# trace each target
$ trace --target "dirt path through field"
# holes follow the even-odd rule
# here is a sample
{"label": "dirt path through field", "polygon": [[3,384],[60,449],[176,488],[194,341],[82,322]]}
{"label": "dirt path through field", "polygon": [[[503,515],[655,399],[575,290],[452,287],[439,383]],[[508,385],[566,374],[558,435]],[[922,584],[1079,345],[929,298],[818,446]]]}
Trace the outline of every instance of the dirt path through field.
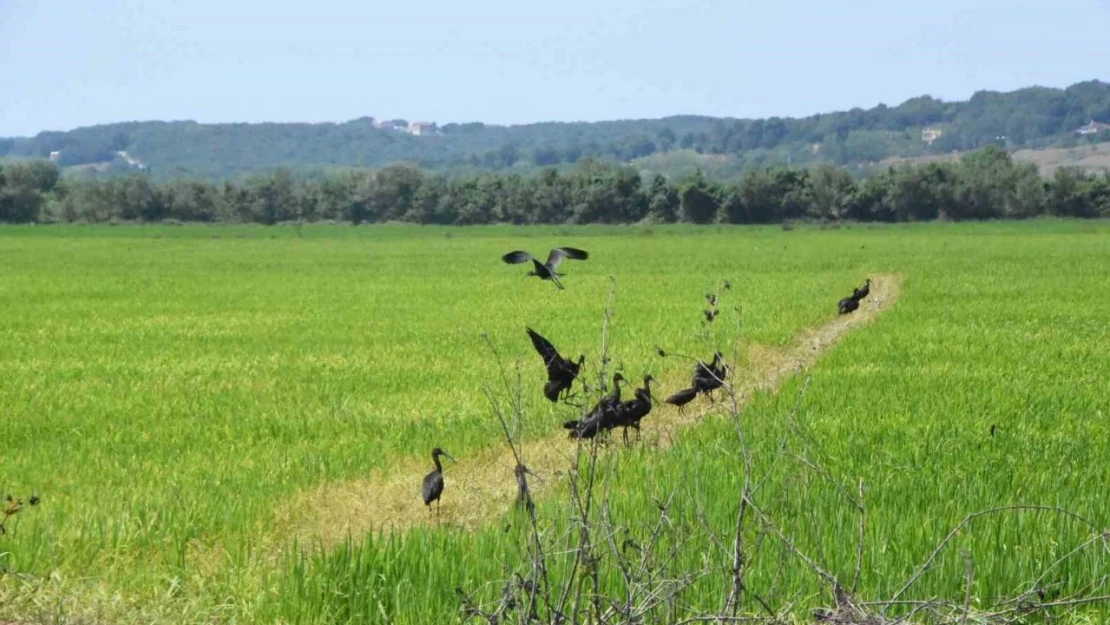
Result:
{"label": "dirt path through field", "polygon": [[[440,523],[473,528],[508,509],[516,495],[516,483],[512,472],[516,461],[503,440],[496,445],[458,458],[458,463],[445,462],[446,491],[442,499],[439,522],[426,509],[420,497],[420,481],[430,469],[430,458],[422,456],[394,460],[388,471],[376,471],[360,480],[322,484],[289,500],[278,512],[278,522],[304,541],[330,546],[348,535],[360,536],[373,527],[402,530],[417,524]],[[802,330],[788,345],[781,347],[747,345],[748,363],[736,373],[735,383],[745,403],[756,390],[774,391],[790,376],[811,366],[824,351],[832,346],[852,328],[869,323],[898,299],[903,276],[886,274],[872,277],[871,294],[854,314],[837,317],[818,327]],[[577,442],[568,438],[566,430],[560,429],[541,439],[523,441],[522,454],[525,464],[544,481],[529,480],[535,498],[542,498],[554,488],[572,462]],[[664,449],[672,443],[680,429],[719,407],[699,397],[681,416],[673,406],[658,404],[643,423],[644,444]],[[663,389],[677,389],[687,381],[677,378],[664,380]],[[616,431],[612,451],[618,453],[623,446]]]}

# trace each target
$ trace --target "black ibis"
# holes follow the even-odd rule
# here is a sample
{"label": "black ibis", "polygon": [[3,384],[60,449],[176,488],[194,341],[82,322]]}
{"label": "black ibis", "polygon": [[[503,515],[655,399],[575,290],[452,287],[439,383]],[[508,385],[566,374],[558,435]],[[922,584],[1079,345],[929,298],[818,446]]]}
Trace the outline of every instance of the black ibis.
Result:
{"label": "black ibis", "polygon": [[679,407],[680,413],[684,413],[684,406],[693,400],[697,396],[698,392],[696,388],[685,388],[673,394],[665,399],[664,403],[670,404]]}
{"label": "black ibis", "polygon": [[536,351],[540,354],[544,361],[547,370],[548,380],[544,387],[544,396],[552,402],[557,402],[563,391],[569,391],[585,359],[584,355],[580,355],[577,363],[561,356],[551,342],[530,328],[525,328]]}
{"label": "black ibis", "polygon": [[560,247],[550,250],[547,260],[543,263],[526,251],[513,251],[501,256],[504,262],[510,264],[517,264],[531,261],[535,268],[524,276],[537,276],[543,280],[550,280],[560,289],[564,288],[558,278],[563,275],[556,272],[557,267],[564,259],[585,260],[589,257],[588,252],[580,249],[568,247]]}
{"label": "black ibis", "polygon": [[712,322],[715,317],[719,314],[717,309],[707,309],[703,311],[707,322]]}
{"label": "black ibis", "polygon": [[862,288],[858,289],[853,289],[852,299],[859,301],[863,300],[869,295],[871,279],[867,277],[865,284]]}
{"label": "black ibis", "polygon": [[614,387],[612,391],[601,398],[591,411],[583,419],[564,422],[564,428],[572,431],[568,434],[572,438],[594,438],[601,430],[611,429],[620,406],[621,391],[620,383],[624,381],[623,375],[618,371],[613,376]]}
{"label": "black ibis", "polygon": [[858,309],[859,305],[859,300],[853,297],[842,298],[838,303],[838,315],[844,315],[850,313]]}
{"label": "black ibis", "polygon": [[684,406],[694,400],[699,393],[708,395],[713,391],[721,387],[728,372],[728,367],[723,362],[723,355],[719,351],[714,353],[714,358],[711,365],[699,360],[696,364],[691,387],[683,389],[666,398],[664,402],[678,407],[682,413]]}
{"label": "black ibis", "polygon": [[714,355],[713,363],[708,365],[700,360],[695,367],[695,373],[693,379],[693,388],[697,391],[707,394],[714,390],[723,386],[723,380],[727,373],[727,369],[723,364],[721,352],[717,351]]}
{"label": "black ibis", "polygon": [[637,439],[640,435],[640,421],[651,411],[653,398],[650,389],[650,383],[656,380],[649,374],[643,377],[643,387],[634,390],[634,398],[620,404],[614,423],[615,426],[622,426],[624,430],[624,442],[628,443],[628,427],[634,428],[637,432]]}
{"label": "black ibis", "polygon": [[422,491],[423,500],[426,506],[430,506],[433,501],[437,503],[437,516],[439,511],[439,500],[445,485],[440,458],[441,455],[445,456],[454,461],[453,457],[441,448],[436,447],[432,451],[432,456],[435,467],[435,469],[426,475],[423,480]]}

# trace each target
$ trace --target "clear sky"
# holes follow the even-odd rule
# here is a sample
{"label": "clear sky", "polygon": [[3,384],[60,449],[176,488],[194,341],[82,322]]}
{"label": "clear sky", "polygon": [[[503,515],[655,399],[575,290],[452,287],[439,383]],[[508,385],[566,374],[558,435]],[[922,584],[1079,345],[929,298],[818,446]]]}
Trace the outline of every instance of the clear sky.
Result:
{"label": "clear sky", "polygon": [[1110,80],[1110,0],[758,0],[563,0],[548,3],[504,0],[343,1],[335,0],[0,0],[0,137],[117,121],[191,119],[202,122],[269,121],[343,121],[366,115],[415,121],[513,123],[631,118],[691,114],[744,117],[791,116],[896,103],[919,94],[963,100],[979,89],[1008,90],[1035,84],[1058,87],[1089,79]]}

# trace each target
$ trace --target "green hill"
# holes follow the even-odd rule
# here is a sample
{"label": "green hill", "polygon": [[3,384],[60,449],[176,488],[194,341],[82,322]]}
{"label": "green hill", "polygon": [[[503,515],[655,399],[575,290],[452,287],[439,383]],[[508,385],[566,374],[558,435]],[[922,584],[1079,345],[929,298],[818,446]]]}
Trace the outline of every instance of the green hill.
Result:
{"label": "green hill", "polygon": [[1031,87],[1006,93],[979,91],[966,101],[947,102],[928,96],[915,97],[895,107],[883,106],[795,118],[741,119],[689,116],[598,122],[550,122],[511,126],[470,123],[421,128],[418,136],[406,120],[380,121],[365,117],[343,123],[202,124],[191,121],[128,122],[41,133],[33,137],[0,139],[0,158],[52,158],[69,173],[100,174],[147,168],[157,178],[192,177],[219,180],[284,167],[304,175],[347,167],[377,167],[396,161],[411,161],[427,169],[455,173],[473,173],[480,170],[527,170],[571,164],[588,157],[644,164],[649,168],[686,170],[695,161],[688,154],[728,157],[712,160],[726,176],[757,166],[825,161],[841,164],[874,163],[885,159],[920,157],[969,150],[993,143],[1012,148],[1068,147],[1077,143],[1110,139],[1108,129],[1081,136],[1076,130],[1093,120],[1110,123],[1110,83],[1089,80],[1063,89]]}

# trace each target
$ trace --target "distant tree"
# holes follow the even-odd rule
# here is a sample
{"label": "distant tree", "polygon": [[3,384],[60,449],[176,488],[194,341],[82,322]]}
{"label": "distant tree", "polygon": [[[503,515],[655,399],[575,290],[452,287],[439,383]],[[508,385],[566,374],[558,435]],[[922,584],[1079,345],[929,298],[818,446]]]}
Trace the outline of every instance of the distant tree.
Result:
{"label": "distant tree", "polygon": [[854,182],[850,174],[846,170],[827,163],[819,166],[812,171],[808,178],[811,199],[810,210],[810,216],[821,219],[839,220],[845,216],[848,203],[854,192]]}
{"label": "distant tree", "polygon": [[682,220],[687,222],[700,224],[711,223],[716,218],[720,202],[714,195],[714,190],[699,168],[680,183],[678,194],[680,203]]}

